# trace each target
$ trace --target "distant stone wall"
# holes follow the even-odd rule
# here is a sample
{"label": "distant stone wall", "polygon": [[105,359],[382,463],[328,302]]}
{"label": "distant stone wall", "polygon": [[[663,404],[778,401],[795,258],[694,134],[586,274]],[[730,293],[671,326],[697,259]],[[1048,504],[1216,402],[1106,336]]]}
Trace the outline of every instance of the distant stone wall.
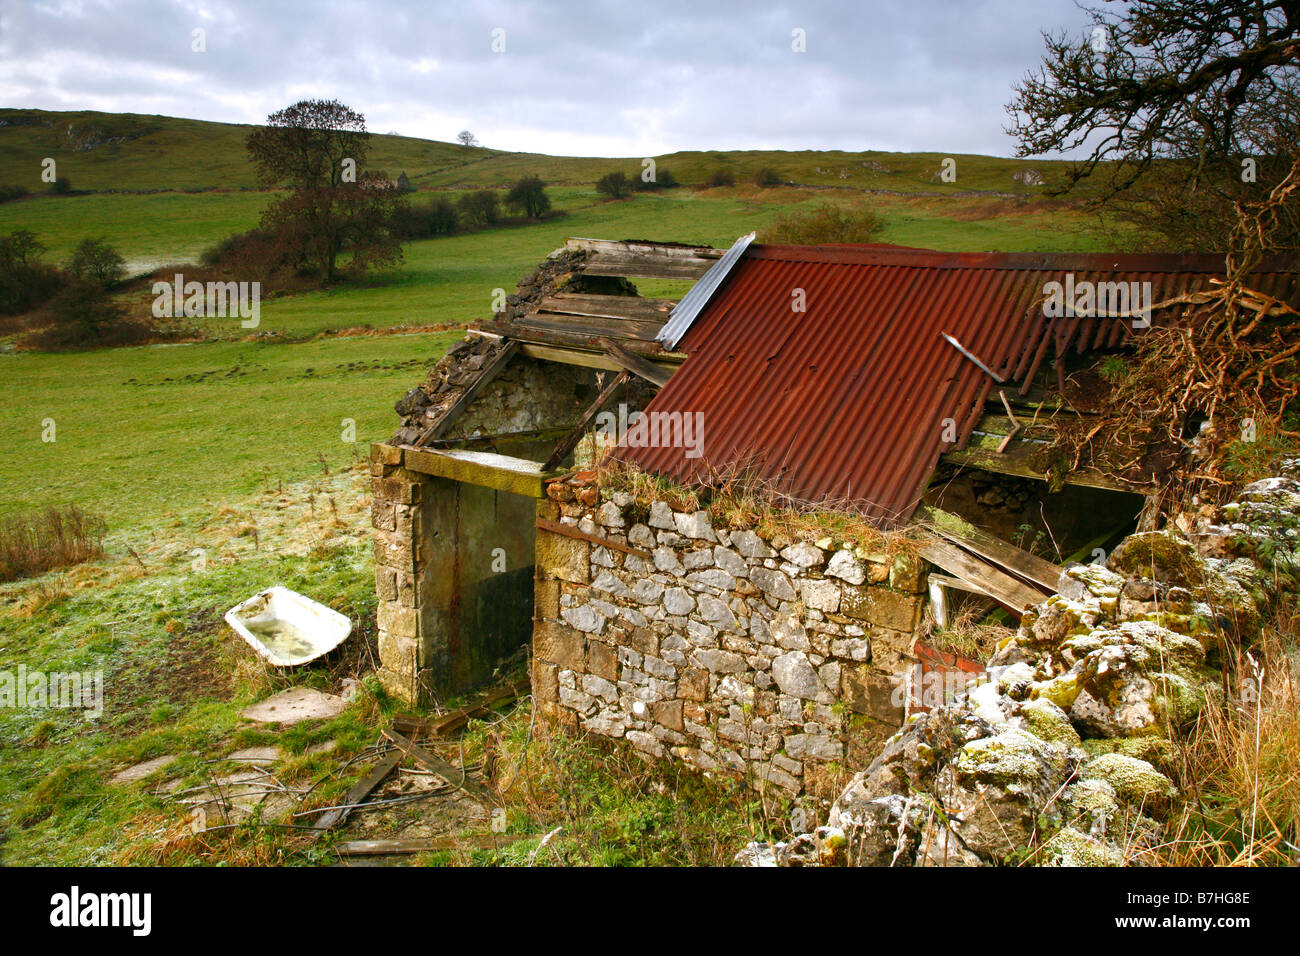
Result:
{"label": "distant stone wall", "polygon": [[537,529],[533,686],[543,711],[563,723],[627,741],[650,757],[678,759],[700,770],[729,769],[789,792],[823,791],[839,771],[865,766],[903,718],[898,680],[910,667],[909,653],[923,604],[921,562],[915,558],[867,554],[828,540],[815,543],[714,526],[707,512],[681,513],[662,501],[639,505],[630,494],[556,482],[538,504],[538,517],[600,540]]}

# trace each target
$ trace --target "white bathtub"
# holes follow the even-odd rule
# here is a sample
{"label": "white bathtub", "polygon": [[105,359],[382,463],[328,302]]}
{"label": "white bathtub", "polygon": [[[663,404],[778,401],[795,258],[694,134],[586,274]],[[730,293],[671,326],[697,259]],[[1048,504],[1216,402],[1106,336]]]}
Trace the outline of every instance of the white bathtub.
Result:
{"label": "white bathtub", "polygon": [[330,608],[282,586],[274,586],[230,609],[225,616],[227,623],[264,659],[275,666],[286,667],[307,663],[338,647],[349,635],[352,624],[348,618]]}

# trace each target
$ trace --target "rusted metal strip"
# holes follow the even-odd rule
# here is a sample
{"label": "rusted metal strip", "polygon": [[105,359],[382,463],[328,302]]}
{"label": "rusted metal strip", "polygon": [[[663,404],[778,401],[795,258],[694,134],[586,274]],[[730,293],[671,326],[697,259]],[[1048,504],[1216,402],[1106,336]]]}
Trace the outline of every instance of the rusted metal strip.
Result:
{"label": "rusted metal strip", "polygon": [[616,542],[612,540],[584,532],[575,527],[546,519],[538,518],[535,523],[539,529],[593,543],[647,560],[653,560],[653,555],[649,552]]}

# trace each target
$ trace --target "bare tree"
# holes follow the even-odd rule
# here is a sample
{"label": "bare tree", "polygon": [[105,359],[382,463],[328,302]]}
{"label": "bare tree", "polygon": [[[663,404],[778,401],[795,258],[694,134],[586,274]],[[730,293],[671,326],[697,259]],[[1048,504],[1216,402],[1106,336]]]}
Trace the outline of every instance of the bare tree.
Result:
{"label": "bare tree", "polygon": [[468,130],[462,130],[455,136],[458,142],[465,146],[473,146],[480,145],[474,134]]}
{"label": "bare tree", "polygon": [[[1008,108],[1020,156],[1082,151],[1086,155],[1068,171],[1066,191],[1087,181],[1099,186],[1093,201],[1149,226],[1180,248],[1224,247],[1236,221],[1236,202],[1258,200],[1285,177],[1296,154],[1300,84],[1300,7],[1292,0],[1135,0],[1113,12],[1090,8],[1091,26],[1082,38],[1044,35],[1047,51],[1039,69],[1022,79]],[[1300,248],[1300,213],[1293,201],[1281,213],[1275,248]]]}

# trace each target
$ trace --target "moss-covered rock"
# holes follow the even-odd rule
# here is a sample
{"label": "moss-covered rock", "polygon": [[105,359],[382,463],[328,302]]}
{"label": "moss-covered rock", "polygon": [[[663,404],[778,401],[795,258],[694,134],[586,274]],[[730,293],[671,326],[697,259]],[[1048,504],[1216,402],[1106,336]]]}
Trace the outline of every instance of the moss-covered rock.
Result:
{"label": "moss-covered rock", "polygon": [[1143,736],[1127,738],[1084,738],[1080,745],[1085,753],[1093,759],[1104,754],[1116,753],[1144,761],[1160,769],[1168,768],[1172,766],[1173,748],[1169,740],[1162,736]]}
{"label": "moss-covered rock", "polygon": [[1084,779],[1095,778],[1110,784],[1119,800],[1155,812],[1163,811],[1176,792],[1174,785],[1167,777],[1146,761],[1116,753],[1108,753],[1094,759],[1084,766],[1080,774]]}
{"label": "moss-covered rock", "polygon": [[1026,729],[1037,737],[1045,741],[1067,747],[1074,747],[1080,744],[1080,738],[1065,711],[1046,697],[1041,697],[1022,703],[1019,709],[1019,715]]}
{"label": "moss-covered rock", "polygon": [[1076,867],[1116,867],[1123,866],[1125,862],[1123,855],[1116,847],[1098,840],[1071,827],[1066,827],[1054,834],[1045,847],[1049,865]]}

